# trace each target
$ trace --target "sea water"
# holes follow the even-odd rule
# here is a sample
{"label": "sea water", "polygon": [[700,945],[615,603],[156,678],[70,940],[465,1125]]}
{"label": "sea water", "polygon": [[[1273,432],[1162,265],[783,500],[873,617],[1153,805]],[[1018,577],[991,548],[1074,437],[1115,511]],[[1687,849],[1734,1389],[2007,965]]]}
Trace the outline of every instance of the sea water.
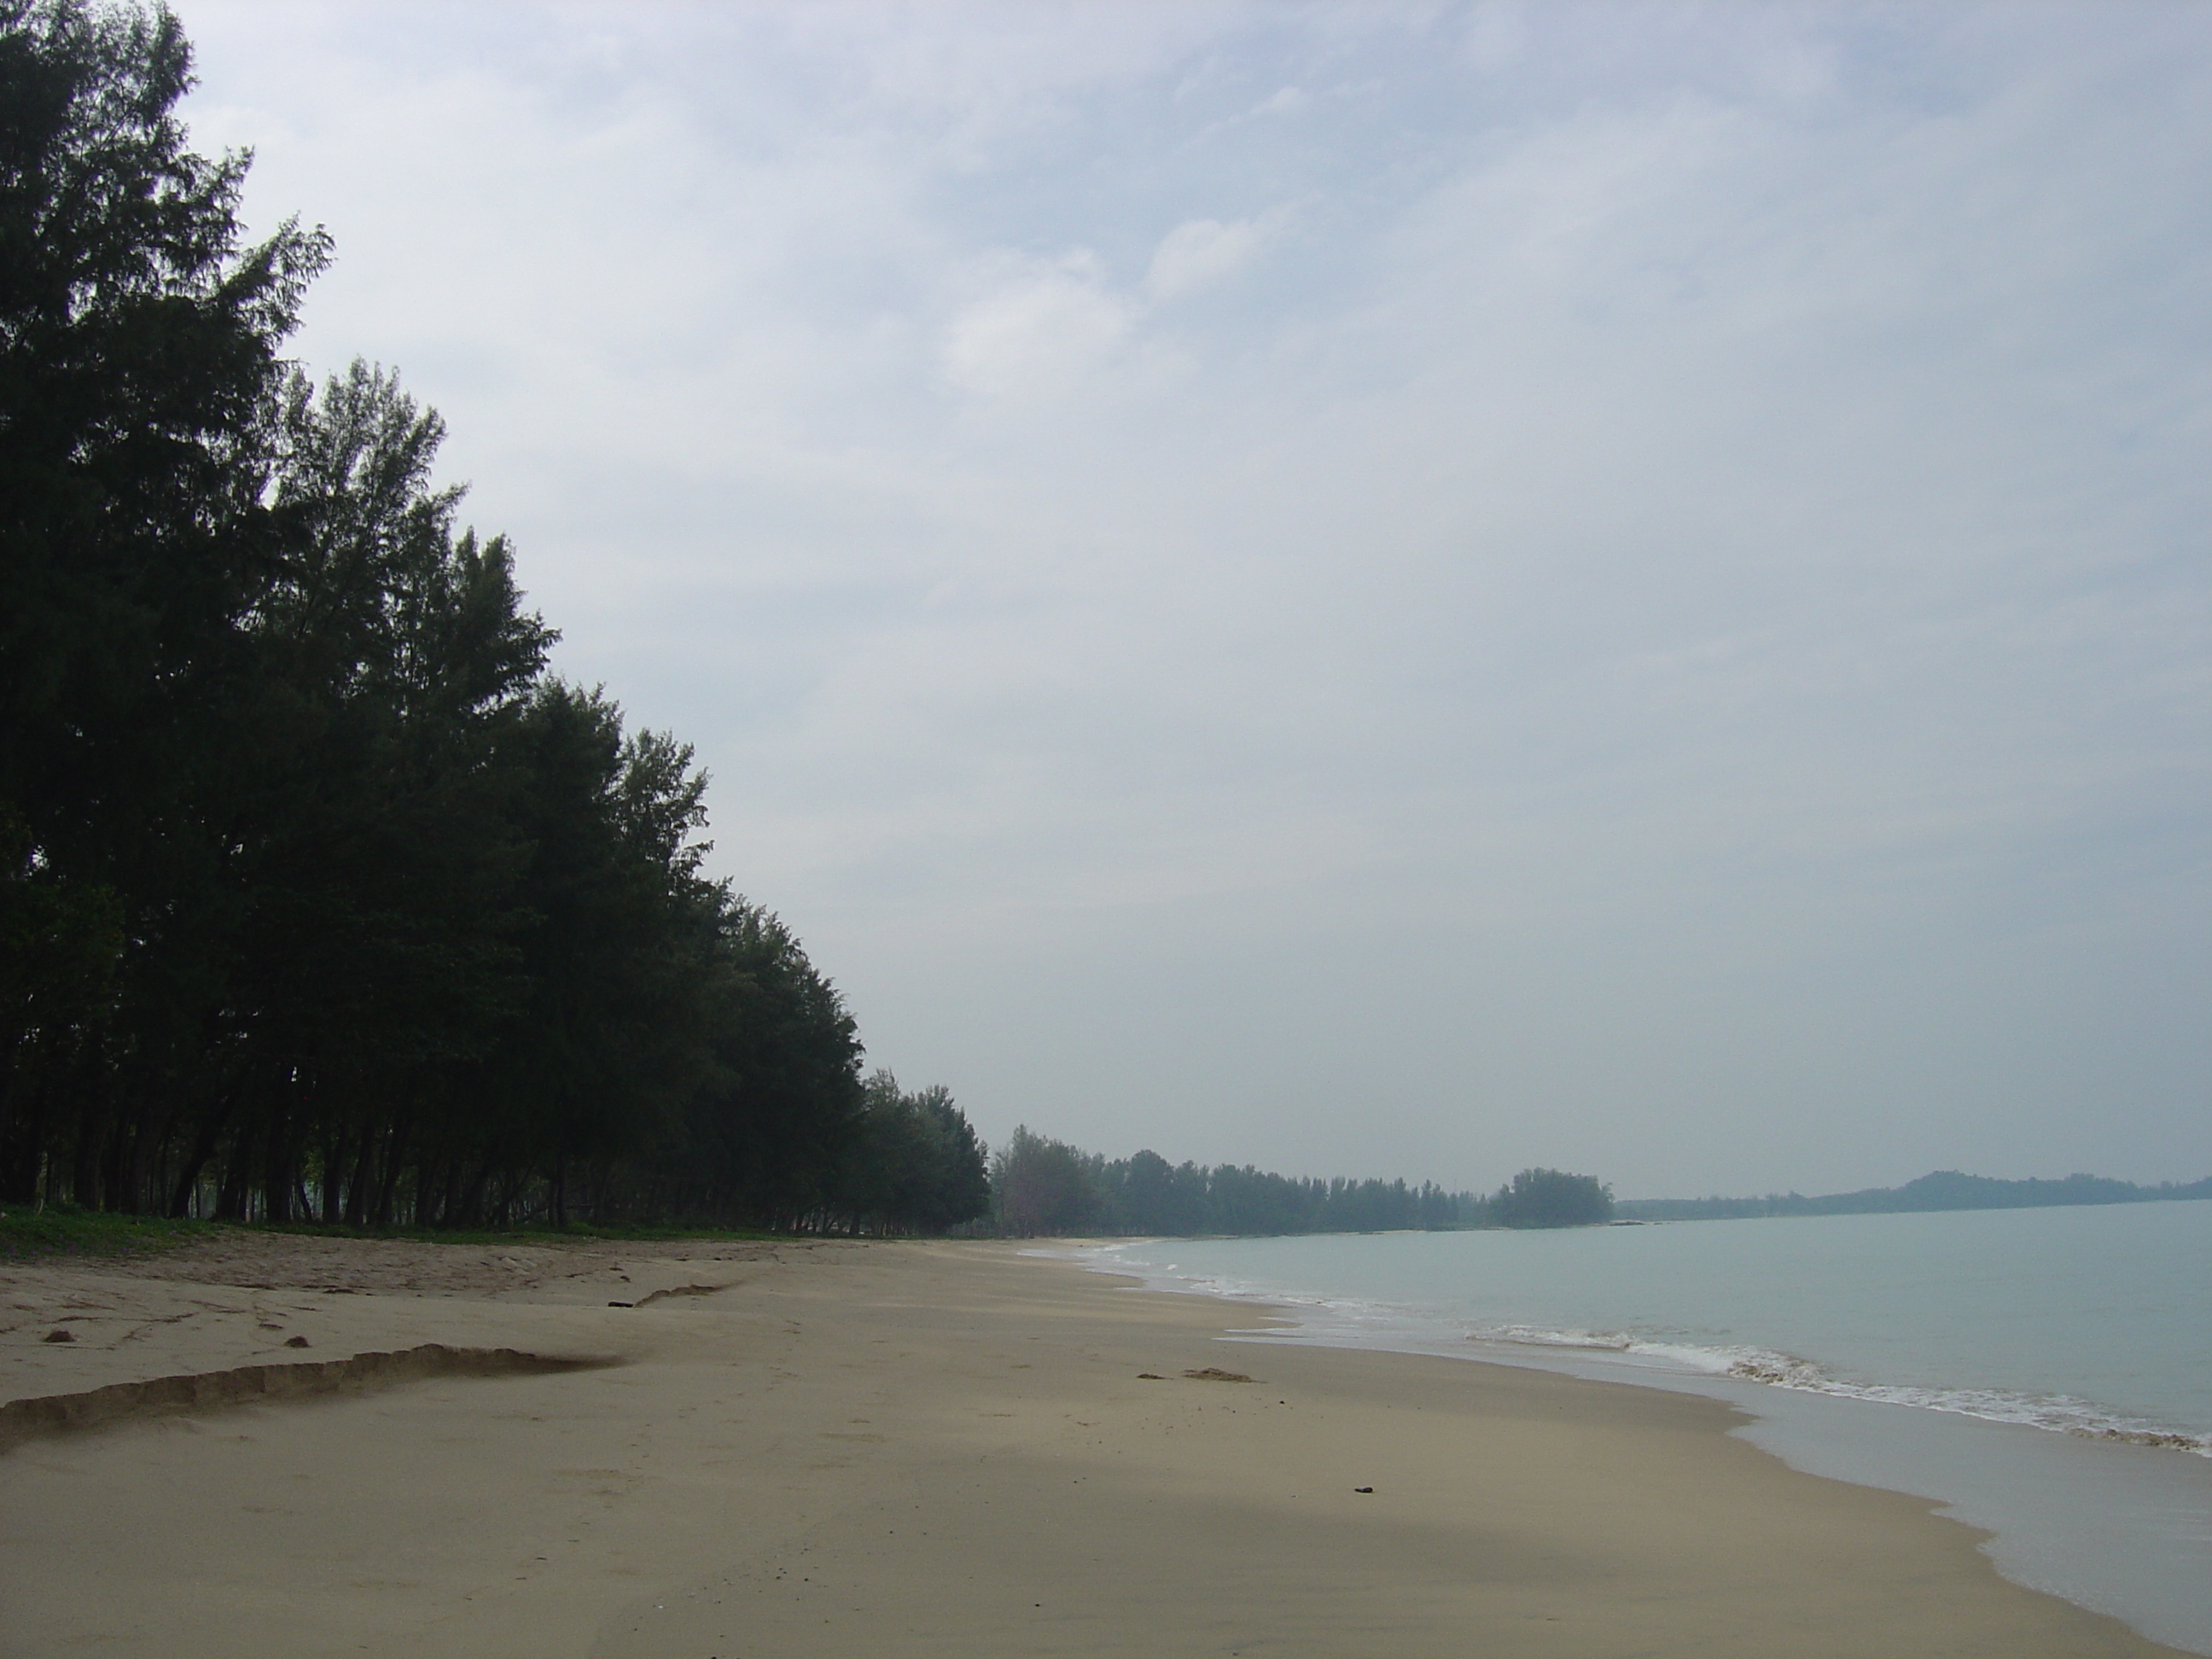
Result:
{"label": "sea water", "polygon": [[2212,1655],[2212,1201],[2104,1206],[1687,1222],[1536,1232],[1491,1231],[1124,1242],[1084,1252],[1093,1267],[1135,1274],[1152,1285],[1271,1304],[1293,1322],[1248,1332],[1247,1339],[1381,1347],[1519,1364],[1719,1395],[1753,1413],[1747,1436],[1808,1472],[1917,1493],[1994,1534],[1987,1548],[2008,1577],[2121,1617],[2154,1639]]}

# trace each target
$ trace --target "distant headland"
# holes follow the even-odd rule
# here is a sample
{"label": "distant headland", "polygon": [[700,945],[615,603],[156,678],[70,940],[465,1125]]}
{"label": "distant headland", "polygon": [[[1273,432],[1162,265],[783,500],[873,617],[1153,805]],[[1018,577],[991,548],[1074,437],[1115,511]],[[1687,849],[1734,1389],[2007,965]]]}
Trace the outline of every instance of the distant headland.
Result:
{"label": "distant headland", "polygon": [[1899,1186],[1809,1196],[1793,1192],[1758,1197],[1619,1200],[1613,1206],[1616,1220],[1655,1221],[2064,1206],[2212,1199],[2212,1176],[2186,1185],[2164,1182],[2154,1187],[2080,1173],[2060,1179],[2008,1180],[1942,1170]]}

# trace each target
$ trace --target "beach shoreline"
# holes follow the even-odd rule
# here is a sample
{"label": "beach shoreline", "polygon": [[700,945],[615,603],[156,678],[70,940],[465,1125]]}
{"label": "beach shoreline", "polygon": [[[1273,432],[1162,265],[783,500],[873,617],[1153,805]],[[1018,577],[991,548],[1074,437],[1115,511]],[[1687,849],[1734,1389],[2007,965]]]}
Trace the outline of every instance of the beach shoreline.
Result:
{"label": "beach shoreline", "polygon": [[[1972,1217],[1973,1236],[1929,1236],[1925,1225],[1853,1238],[1796,1220],[1741,1224],[1784,1236],[1754,1238],[1734,1224],[1635,1230],[1636,1258],[1559,1259],[1591,1235],[1533,1240],[1479,1233],[1334,1238],[1106,1240],[1051,1249],[1164,1290],[1219,1297],[1293,1319],[1237,1340],[1419,1353],[1518,1366],[1717,1398],[1747,1413],[1735,1432],[1805,1472],[1921,1498],[1985,1534],[1981,1548],[2011,1581],[2122,1619],[2140,1633],[2193,1654],[2212,1654],[2212,1601],[2205,1595],[2212,1525],[2212,1474],[2201,1394],[2171,1331],[2145,1328],[2139,1305],[2108,1315],[2048,1294],[2050,1272],[2159,1245],[2133,1234],[2082,1240],[2079,1223],[2111,1214]],[[1959,1327],[1930,1332],[1948,1277],[1976,1286]],[[2139,1303],[2189,1304],[2184,1286],[2148,1285],[2126,1278]],[[1829,1296],[1839,1276],[1857,1291],[1881,1291],[1839,1309]],[[1772,1288],[1789,1282],[1802,1287],[1790,1308],[1778,1309]],[[2102,1332],[2109,1345],[2084,1354],[2082,1332]],[[1686,1269],[1702,1290],[1681,1292]],[[2076,1224],[2051,1237],[2052,1218]]]}
{"label": "beach shoreline", "polygon": [[[1454,1358],[1219,1340],[1253,1324],[1255,1304],[1140,1290],[1080,1266],[995,1243],[422,1245],[244,1234],[148,1259],[12,1264],[0,1272],[6,1400],[73,1398],[178,1377],[246,1376],[226,1398],[172,1389],[90,1429],[27,1422],[0,1460],[0,1547],[10,1562],[0,1656],[96,1644],[112,1654],[215,1655],[248,1638],[290,1654],[652,1656],[1114,1653],[1763,1654],[1782,1638],[1800,1653],[2168,1654],[2119,1623],[2000,1578],[1970,1529],[1917,1498],[1798,1473],[1737,1435],[1741,1413],[1705,1398]],[[463,1356],[355,1366],[360,1355]]]}

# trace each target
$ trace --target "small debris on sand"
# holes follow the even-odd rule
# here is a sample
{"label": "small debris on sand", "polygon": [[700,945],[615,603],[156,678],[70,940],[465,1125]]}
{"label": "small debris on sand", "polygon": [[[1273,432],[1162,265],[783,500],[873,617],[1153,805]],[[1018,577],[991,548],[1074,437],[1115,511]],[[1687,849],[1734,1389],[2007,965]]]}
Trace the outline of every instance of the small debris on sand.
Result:
{"label": "small debris on sand", "polygon": [[1255,1380],[1247,1375],[1214,1367],[1185,1370],[1182,1374],[1184,1379],[1237,1383],[1251,1383]]}

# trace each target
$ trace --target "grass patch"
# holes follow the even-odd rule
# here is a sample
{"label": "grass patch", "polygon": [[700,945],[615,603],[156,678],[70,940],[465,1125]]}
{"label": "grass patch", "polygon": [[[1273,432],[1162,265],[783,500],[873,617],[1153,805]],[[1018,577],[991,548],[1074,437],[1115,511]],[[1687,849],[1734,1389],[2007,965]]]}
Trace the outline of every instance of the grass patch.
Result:
{"label": "grass patch", "polygon": [[750,1230],[698,1226],[593,1225],[575,1223],[562,1228],[548,1224],[523,1224],[500,1230],[398,1227],[381,1229],[304,1222],[280,1224],[244,1224],[251,1231],[322,1237],[406,1240],[422,1243],[489,1245],[522,1243],[557,1244],[565,1241],[600,1240],[617,1242],[663,1241],[774,1242],[818,1236],[787,1234]]}
{"label": "grass patch", "polygon": [[0,1261],[59,1256],[117,1256],[157,1251],[208,1234],[215,1228],[212,1223],[112,1214],[58,1206],[37,1212],[21,1206],[0,1211]]}

